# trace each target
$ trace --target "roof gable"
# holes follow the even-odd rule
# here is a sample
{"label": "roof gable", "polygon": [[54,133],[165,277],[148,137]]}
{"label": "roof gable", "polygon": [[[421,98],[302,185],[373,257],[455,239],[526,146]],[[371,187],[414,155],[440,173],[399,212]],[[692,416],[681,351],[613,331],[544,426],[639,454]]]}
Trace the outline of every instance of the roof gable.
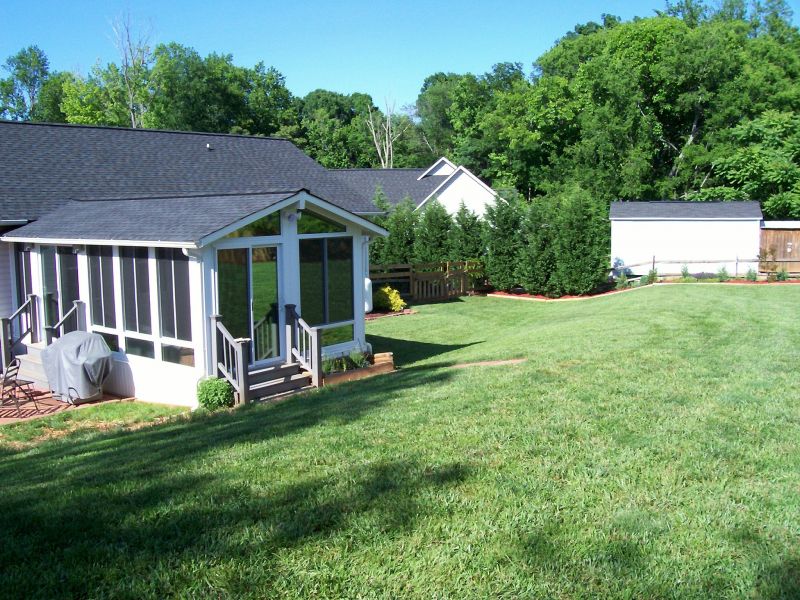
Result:
{"label": "roof gable", "polygon": [[253,194],[303,188],[351,212],[374,212],[370,196],[362,195],[334,176],[286,139],[249,136],[0,121],[0,220],[34,220],[70,200],[122,199],[136,197],[166,198],[199,194]]}

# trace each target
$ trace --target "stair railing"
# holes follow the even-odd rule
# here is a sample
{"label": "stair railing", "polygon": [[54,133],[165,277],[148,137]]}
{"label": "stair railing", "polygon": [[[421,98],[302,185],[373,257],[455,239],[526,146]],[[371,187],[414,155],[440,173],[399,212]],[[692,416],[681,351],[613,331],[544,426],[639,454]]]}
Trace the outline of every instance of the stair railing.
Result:
{"label": "stair railing", "polygon": [[322,371],[322,355],[321,332],[319,328],[308,325],[296,311],[296,305],[286,304],[286,332],[287,354],[289,359],[295,357],[302,367],[311,373],[312,383],[315,387],[321,387],[323,382]]}
{"label": "stair railing", "polygon": [[210,317],[212,325],[212,338],[211,350],[215,376],[219,373],[233,386],[236,403],[241,404],[247,403],[250,398],[250,388],[248,367],[249,363],[251,339],[247,338],[235,338],[223,324],[220,315],[215,314]]}
{"label": "stair railing", "polygon": [[76,319],[76,330],[86,331],[86,320],[85,303],[80,300],[74,300],[72,308],[64,314],[58,322],[51,326],[45,326],[45,340],[47,345],[50,345],[54,339],[61,337],[64,333],[62,330],[66,324],[72,318]]}
{"label": "stair railing", "polygon": [[30,333],[30,343],[37,343],[39,339],[38,312],[38,297],[34,294],[28,294],[28,300],[24,303],[10,316],[0,318],[0,371],[4,371],[11,361],[14,347],[18,344]]}

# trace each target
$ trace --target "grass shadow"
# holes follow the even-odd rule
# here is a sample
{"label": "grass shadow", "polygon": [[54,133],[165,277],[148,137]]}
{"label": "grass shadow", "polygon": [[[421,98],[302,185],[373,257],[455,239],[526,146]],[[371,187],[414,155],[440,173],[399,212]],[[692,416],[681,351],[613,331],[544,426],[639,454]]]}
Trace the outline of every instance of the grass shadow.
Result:
{"label": "grass shadow", "polygon": [[417,341],[373,335],[367,335],[367,340],[372,346],[374,352],[393,352],[396,366],[401,366],[427,360],[441,355],[459,350],[478,344],[484,343],[483,341],[458,344],[443,344]]}

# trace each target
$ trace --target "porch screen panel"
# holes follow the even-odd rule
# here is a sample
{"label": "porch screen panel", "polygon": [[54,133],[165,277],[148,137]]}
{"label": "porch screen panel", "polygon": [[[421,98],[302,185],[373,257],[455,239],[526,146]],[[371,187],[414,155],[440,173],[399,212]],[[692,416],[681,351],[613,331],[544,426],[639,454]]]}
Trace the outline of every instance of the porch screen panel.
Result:
{"label": "porch screen panel", "polygon": [[24,245],[19,243],[15,245],[15,259],[18,305],[22,305],[27,299],[28,295],[32,293],[31,264],[31,254],[29,250],[26,250]]}
{"label": "porch screen panel", "polygon": [[121,247],[120,252],[120,258],[122,275],[123,319],[125,330],[150,335],[152,331],[151,321],[148,248]]}
{"label": "porch screen panel", "polygon": [[247,249],[225,249],[218,251],[218,287],[219,309],[223,324],[235,338],[250,338],[249,273],[248,263],[249,259]]}
{"label": "porch screen panel", "polygon": [[266,360],[280,355],[279,315],[278,293],[277,249],[273,247],[253,247],[252,252],[252,291],[253,347],[254,357],[256,361]]}
{"label": "porch screen panel", "polygon": [[[77,257],[71,247],[58,247],[57,252],[60,275],[60,295],[61,317],[73,308],[73,302],[79,298],[79,290]],[[78,326],[78,315],[74,315],[63,324],[63,333],[71,332],[76,330]]]}
{"label": "porch screen panel", "polygon": [[115,297],[114,286],[112,248],[107,246],[92,246],[87,249],[89,272],[91,319],[92,324],[113,329],[116,328]]}
{"label": "porch screen panel", "polygon": [[354,319],[353,305],[353,238],[328,238],[326,242],[327,265],[326,272],[327,278],[328,322],[348,321]]}
{"label": "porch screen panel", "polygon": [[156,252],[158,275],[158,285],[159,307],[161,318],[161,336],[188,341],[192,341],[191,328],[191,302],[189,290],[189,272],[188,259],[180,249],[171,249],[159,248]]}
{"label": "porch screen panel", "polygon": [[309,325],[313,326],[326,323],[326,307],[325,262],[324,258],[325,252],[325,239],[304,239],[299,241],[300,261],[301,316]]}
{"label": "porch screen panel", "polygon": [[42,266],[43,298],[43,308],[45,323],[46,326],[55,325],[60,318],[59,314],[58,297],[58,281],[56,257],[56,249],[52,246],[41,246],[40,251]]}

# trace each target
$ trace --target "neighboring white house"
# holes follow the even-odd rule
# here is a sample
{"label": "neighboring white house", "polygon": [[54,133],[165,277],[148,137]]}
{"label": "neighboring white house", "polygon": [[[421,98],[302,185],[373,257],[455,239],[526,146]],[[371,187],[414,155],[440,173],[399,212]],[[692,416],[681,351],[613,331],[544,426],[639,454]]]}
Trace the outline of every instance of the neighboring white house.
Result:
{"label": "neighboring white house", "polygon": [[691,273],[706,272],[716,273],[722,266],[732,275],[742,275],[752,268],[757,270],[760,244],[762,213],[758,202],[621,201],[611,203],[610,211],[611,229],[611,251],[612,267],[629,269],[634,274],[646,274],[654,265],[660,275],[680,274],[683,264],[687,265]]}
{"label": "neighboring white house", "polygon": [[370,201],[359,196],[286,140],[229,135],[0,122],[0,318],[22,310],[10,323],[11,337],[0,329],[0,361],[14,354],[30,367],[43,346],[66,332],[79,329],[101,334],[114,352],[115,366],[106,390],[150,401],[196,405],[196,382],[210,375],[227,376],[242,398],[262,397],[320,381],[322,356],[367,349],[363,314],[370,305],[368,242],[386,232],[357,214],[371,211]]}
{"label": "neighboring white house", "polygon": [[351,169],[331,170],[339,179],[362,195],[372,198],[380,187],[391,204],[395,205],[407,198],[414,202],[418,209],[422,209],[431,199],[436,198],[450,214],[455,214],[463,201],[467,208],[479,216],[484,217],[487,207],[495,201],[496,192],[463,166],[457,166],[446,158],[442,157],[427,169]]}

